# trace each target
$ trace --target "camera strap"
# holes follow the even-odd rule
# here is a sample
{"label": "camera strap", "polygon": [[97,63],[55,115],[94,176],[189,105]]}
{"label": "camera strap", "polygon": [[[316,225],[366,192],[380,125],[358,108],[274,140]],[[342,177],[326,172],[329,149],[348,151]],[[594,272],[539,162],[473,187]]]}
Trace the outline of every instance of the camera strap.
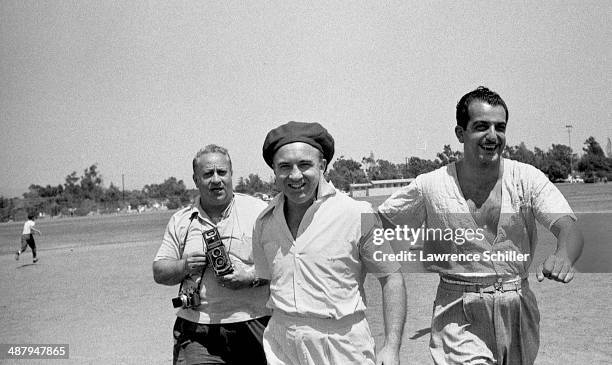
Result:
{"label": "camera strap", "polygon": [[[189,219],[189,223],[187,227],[184,239],[182,245],[179,246],[179,259],[182,259],[187,240],[188,239],[189,231],[191,225],[194,219],[198,218],[198,211],[194,211],[191,215]],[[206,268],[205,266],[202,270],[201,274],[200,279],[197,286],[197,293],[199,294],[201,287],[202,282],[203,280],[203,276]],[[182,289],[184,280],[182,280],[179,289],[179,295],[182,291]]]}
{"label": "camera strap", "polygon": [[198,211],[194,211],[191,215],[189,219],[189,223],[187,227],[184,239],[182,245],[179,246],[179,259],[183,259],[182,258],[186,244],[188,237],[190,227],[193,221],[198,215]]}

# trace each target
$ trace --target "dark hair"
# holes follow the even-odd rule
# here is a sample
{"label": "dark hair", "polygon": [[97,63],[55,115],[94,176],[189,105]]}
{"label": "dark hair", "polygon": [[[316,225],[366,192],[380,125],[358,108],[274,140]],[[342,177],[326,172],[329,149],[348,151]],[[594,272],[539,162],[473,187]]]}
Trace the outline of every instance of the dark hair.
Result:
{"label": "dark hair", "polygon": [[35,218],[35,214],[33,213],[29,213],[27,217],[28,217],[29,220],[31,220]]}
{"label": "dark hair", "polygon": [[464,95],[457,104],[456,109],[456,117],[457,125],[465,129],[467,128],[467,124],[470,118],[468,109],[470,104],[475,100],[479,100],[487,103],[493,106],[497,106],[501,105],[504,109],[506,114],[506,123],[508,120],[509,114],[508,109],[504,101],[499,94],[483,86],[479,86],[478,88]]}

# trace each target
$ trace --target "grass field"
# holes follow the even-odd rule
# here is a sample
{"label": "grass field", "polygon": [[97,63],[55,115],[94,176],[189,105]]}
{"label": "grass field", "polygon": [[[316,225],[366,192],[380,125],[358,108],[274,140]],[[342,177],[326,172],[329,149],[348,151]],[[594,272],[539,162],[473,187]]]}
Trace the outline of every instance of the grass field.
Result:
{"label": "grass field", "polygon": [[[175,315],[169,299],[176,294],[177,288],[158,285],[152,279],[151,264],[171,211],[139,215],[90,217],[37,221],[37,227],[45,234],[38,239],[40,262],[32,265],[30,252],[23,255],[20,261],[15,261],[12,254],[17,249],[23,222],[0,224],[0,271],[2,278],[0,285],[0,344],[51,343],[70,345],[70,359],[55,362],[77,364],[165,364],[171,361],[171,330]],[[530,280],[541,310],[541,345],[537,364],[612,364],[612,322],[610,311],[612,304],[612,275],[602,270],[597,273],[581,273],[568,285]],[[430,317],[438,276],[431,274],[405,274],[408,290],[408,313],[401,352],[402,364],[431,364],[427,347]],[[584,256],[609,262],[610,222],[602,212],[612,212],[612,184],[582,185],[560,185],[561,190],[577,212],[599,212],[587,218],[593,221],[586,233],[596,244],[587,241]],[[383,335],[380,289],[374,278],[368,276],[366,286],[369,307],[368,314],[373,333],[379,346]],[[541,231],[538,253],[542,256],[552,249],[553,236]],[[39,360],[0,360],[1,363],[46,363]],[[383,200],[371,198],[372,205],[377,205]]]}

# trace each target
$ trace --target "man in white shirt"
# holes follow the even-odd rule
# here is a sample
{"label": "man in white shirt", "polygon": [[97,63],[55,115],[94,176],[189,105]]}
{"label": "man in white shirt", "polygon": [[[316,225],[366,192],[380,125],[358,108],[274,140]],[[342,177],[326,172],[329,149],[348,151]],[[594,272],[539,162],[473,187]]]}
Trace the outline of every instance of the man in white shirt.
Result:
{"label": "man in white shirt", "polygon": [[[250,196],[233,192],[231,160],[227,149],[214,145],[208,145],[197,153],[193,161],[193,179],[200,193],[194,205],[180,210],[173,215],[168,224],[160,247],[153,264],[154,279],[158,283],[166,285],[181,285],[181,294],[173,300],[174,306],[183,306],[177,313],[177,318],[174,328],[174,363],[199,364],[211,363],[218,364],[266,364],[261,340],[264,328],[269,318],[269,310],[264,307],[269,294],[267,282],[256,277],[252,259],[251,237],[255,219],[266,205],[263,201]],[[224,249],[229,256],[233,269],[233,273],[217,275],[212,264],[207,261],[207,247],[203,235],[214,231],[218,231]],[[225,260],[224,255],[213,254],[213,260]],[[214,246],[213,251],[218,252],[219,246]]]}
{"label": "man in white shirt", "polygon": [[41,235],[40,231],[34,228],[35,222],[35,214],[28,214],[28,220],[24,224],[21,239],[21,248],[16,252],[15,256],[15,260],[19,260],[21,253],[25,252],[28,246],[32,249],[33,261],[35,264],[38,260],[35,241],[34,238],[34,233]]}
{"label": "man in white shirt", "polygon": [[[378,208],[384,222],[418,229],[425,223],[426,231],[451,233],[448,238],[434,237],[424,242],[423,254],[450,258],[424,262],[426,267],[441,276],[434,305],[431,329],[430,351],[435,364],[533,364],[539,348],[539,312],[535,296],[529,287],[528,276],[537,241],[536,220],[557,236],[557,250],[538,267],[536,278],[541,282],[545,277],[564,283],[571,281],[574,275],[573,265],[580,255],[583,243],[571,208],[564,197],[542,172],[530,165],[501,158],[506,142],[507,106],[498,94],[482,86],[463,96],[457,105],[455,134],[464,147],[464,158],[429,173],[420,175],[409,185],[398,190]],[[470,259],[452,259],[453,255]]]}
{"label": "man in white shirt", "polygon": [[[258,276],[270,280],[270,299],[266,305],[274,311],[264,335],[264,347],[268,363],[274,365],[289,364],[312,365],[340,364],[395,365],[399,363],[398,359],[405,316],[405,287],[397,262],[383,262],[373,259],[376,252],[392,253],[388,240],[377,245],[373,241],[373,230],[382,226],[369,203],[354,200],[336,189],[332,184],[325,181],[323,174],[334,153],[334,140],[324,127],[317,123],[289,122],[269,132],[264,143],[263,154],[265,161],[274,171],[280,192],[258,218],[253,237],[253,253]],[[377,277],[381,285],[385,328],[385,339],[382,348],[375,354],[374,343],[365,314],[364,280],[367,272]]]}

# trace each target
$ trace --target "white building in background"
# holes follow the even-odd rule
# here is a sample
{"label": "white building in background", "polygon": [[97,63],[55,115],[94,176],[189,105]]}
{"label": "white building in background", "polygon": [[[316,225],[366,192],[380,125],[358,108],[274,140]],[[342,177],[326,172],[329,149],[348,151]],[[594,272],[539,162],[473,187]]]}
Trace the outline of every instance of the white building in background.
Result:
{"label": "white building in background", "polygon": [[371,181],[370,183],[349,184],[350,189],[349,194],[352,197],[382,196],[386,195],[390,195],[402,186],[406,186],[410,184],[415,178],[408,178],[404,179],[378,180]]}

